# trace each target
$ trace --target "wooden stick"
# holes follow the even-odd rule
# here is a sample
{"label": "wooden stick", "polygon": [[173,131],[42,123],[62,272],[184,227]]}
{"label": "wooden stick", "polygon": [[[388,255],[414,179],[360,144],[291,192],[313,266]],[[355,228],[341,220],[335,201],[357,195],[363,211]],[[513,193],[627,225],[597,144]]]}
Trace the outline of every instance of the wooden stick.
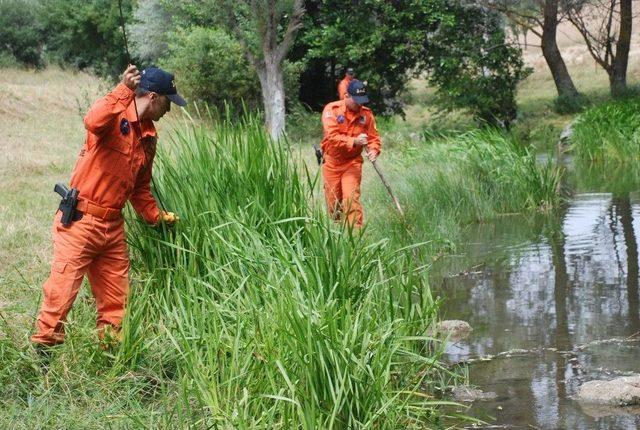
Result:
{"label": "wooden stick", "polygon": [[[396,208],[404,221],[405,216],[404,212],[398,200],[394,194],[390,186],[382,172],[377,164],[377,160],[373,160],[372,164],[375,170],[379,176],[382,182],[392,199],[394,203]],[[365,146],[365,151],[368,156],[369,154],[368,147]]]}

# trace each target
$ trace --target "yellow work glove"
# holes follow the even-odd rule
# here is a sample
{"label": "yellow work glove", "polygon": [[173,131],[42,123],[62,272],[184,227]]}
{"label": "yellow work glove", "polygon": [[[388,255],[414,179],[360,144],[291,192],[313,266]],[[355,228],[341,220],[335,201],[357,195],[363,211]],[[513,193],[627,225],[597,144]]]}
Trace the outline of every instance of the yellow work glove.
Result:
{"label": "yellow work glove", "polygon": [[169,225],[173,225],[179,221],[179,217],[174,213],[172,212],[161,211],[159,217],[158,221],[161,222],[165,223]]}

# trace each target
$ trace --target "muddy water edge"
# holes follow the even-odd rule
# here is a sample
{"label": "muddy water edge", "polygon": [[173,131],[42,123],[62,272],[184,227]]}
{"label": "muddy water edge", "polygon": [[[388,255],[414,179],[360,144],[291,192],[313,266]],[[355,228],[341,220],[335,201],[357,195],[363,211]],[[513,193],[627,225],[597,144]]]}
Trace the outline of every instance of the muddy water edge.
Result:
{"label": "muddy water edge", "polygon": [[469,322],[474,330],[467,339],[447,343],[447,359],[452,363],[468,363],[470,384],[495,395],[488,400],[469,403],[468,414],[506,428],[574,429],[640,429],[640,408],[612,408],[581,404],[575,397],[581,384],[592,379],[609,379],[628,374],[640,373],[640,315],[638,249],[640,229],[640,183],[636,169],[593,169],[579,168],[569,172],[567,185],[574,191],[570,200],[556,213],[506,216],[488,223],[469,227],[457,247],[457,253],[439,261],[432,270],[431,283],[436,293],[445,298],[441,310],[442,319],[459,319]]}

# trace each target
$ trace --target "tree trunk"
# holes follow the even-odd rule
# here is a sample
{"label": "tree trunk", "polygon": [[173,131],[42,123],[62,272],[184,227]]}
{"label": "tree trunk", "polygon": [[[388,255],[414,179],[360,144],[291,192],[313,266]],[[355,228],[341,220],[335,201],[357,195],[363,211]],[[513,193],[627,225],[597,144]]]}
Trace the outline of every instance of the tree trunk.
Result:
{"label": "tree trunk", "polygon": [[278,140],[283,135],[285,128],[285,96],[282,67],[274,58],[265,58],[264,66],[258,69],[258,75],[261,85],[262,94],[265,112],[265,118],[267,129],[270,135],[274,140]]}
{"label": "tree trunk", "polygon": [[612,96],[616,97],[625,93],[627,88],[626,78],[632,31],[632,0],[621,0],[620,5],[620,27],[618,40],[616,48],[616,54],[612,64],[612,70],[610,76],[610,88]]}
{"label": "tree trunk", "polygon": [[627,193],[624,197],[614,198],[613,203],[617,208],[625,242],[627,258],[627,294],[629,314],[629,333],[633,334],[640,330],[640,316],[639,277],[638,246],[633,227],[633,214],[629,196]]}
{"label": "tree trunk", "polygon": [[[569,292],[570,283],[566,264],[565,249],[565,237],[562,227],[562,221],[555,227],[549,238],[552,254],[552,261],[554,269],[554,292],[555,314],[556,325],[555,332],[555,347],[560,351],[571,351],[572,349],[569,327],[567,304],[567,296]],[[567,366],[569,358],[559,353],[555,354],[556,366],[555,376],[557,393],[559,398],[564,398],[566,394],[565,374],[564,370]]]}
{"label": "tree trunk", "polygon": [[578,97],[578,92],[568,72],[567,68],[559,50],[556,39],[558,18],[558,0],[546,0],[544,6],[544,16],[542,40],[542,51],[553,77],[559,97]]}

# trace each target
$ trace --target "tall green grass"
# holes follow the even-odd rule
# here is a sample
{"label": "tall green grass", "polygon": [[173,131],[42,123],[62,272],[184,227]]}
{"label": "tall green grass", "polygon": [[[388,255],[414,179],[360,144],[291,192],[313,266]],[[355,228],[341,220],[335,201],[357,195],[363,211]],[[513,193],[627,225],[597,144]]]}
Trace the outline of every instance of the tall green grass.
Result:
{"label": "tall green grass", "polygon": [[413,265],[407,250],[333,224],[311,206],[312,178],[297,168],[285,146],[271,143],[257,121],[247,118],[239,126],[224,120],[213,129],[189,125],[177,133],[172,150],[158,161],[157,180],[165,205],[181,214],[182,221],[172,229],[153,230],[136,221],[129,222],[128,236],[140,283],[133,289],[125,326],[125,338],[118,355],[118,371],[142,369],[178,382],[180,389],[177,413],[186,424],[198,427],[264,429],[424,428],[442,423],[444,401],[437,400],[433,394],[457,376],[440,365],[441,344],[425,334],[436,317],[437,304],[429,292],[424,273]]}
{"label": "tall green grass", "polygon": [[[398,193],[407,213],[407,222],[400,222],[390,211],[390,206],[381,187],[377,186],[367,201],[372,213],[383,214],[373,218],[376,230],[387,232],[391,229],[397,236],[412,240],[429,241],[427,248],[432,253],[451,248],[461,226],[491,219],[506,214],[529,211],[548,210],[558,206],[562,197],[559,193],[562,170],[550,162],[538,162],[536,155],[530,148],[520,143],[515,136],[495,129],[481,129],[454,135],[427,136],[427,142],[412,151],[411,157],[391,158],[386,165],[391,167],[392,182]],[[388,219],[397,219],[396,223],[389,223]]]}
{"label": "tall green grass", "polygon": [[[365,187],[370,225],[362,234],[332,223],[313,202],[317,176],[300,168],[286,144],[275,145],[267,138],[258,120],[247,117],[234,124],[222,115],[211,128],[188,122],[176,132],[172,143],[164,143],[153,173],[164,204],[181,215],[182,221],[173,228],[150,228],[130,214],[126,221],[135,277],[125,322],[123,344],[112,355],[99,350],[94,343],[92,303],[82,299],[71,314],[69,341],[55,354],[50,373],[43,381],[36,364],[12,336],[0,339],[0,390],[12,418],[27,417],[36,425],[63,427],[83,422],[81,412],[68,416],[55,411],[60,404],[74,411],[100,409],[92,414],[97,424],[108,414],[116,427],[194,427],[263,429],[421,428],[442,426],[457,408],[435,396],[460,376],[441,365],[442,343],[426,335],[437,317],[438,302],[430,294],[425,272],[411,246],[399,248],[417,239],[427,241],[429,253],[449,246],[461,225],[516,211],[543,209],[557,205],[559,173],[553,166],[537,164],[535,156],[509,136],[492,130],[440,136],[410,154],[398,153],[383,161],[405,206],[408,220],[395,222],[383,188]],[[95,402],[119,392],[127,394],[117,402]],[[25,404],[40,411],[37,421],[25,408]]]}
{"label": "tall green grass", "polygon": [[571,146],[579,162],[586,163],[623,164],[639,163],[640,159],[640,98],[636,97],[607,102],[587,110],[579,116],[573,128],[572,142]]}

